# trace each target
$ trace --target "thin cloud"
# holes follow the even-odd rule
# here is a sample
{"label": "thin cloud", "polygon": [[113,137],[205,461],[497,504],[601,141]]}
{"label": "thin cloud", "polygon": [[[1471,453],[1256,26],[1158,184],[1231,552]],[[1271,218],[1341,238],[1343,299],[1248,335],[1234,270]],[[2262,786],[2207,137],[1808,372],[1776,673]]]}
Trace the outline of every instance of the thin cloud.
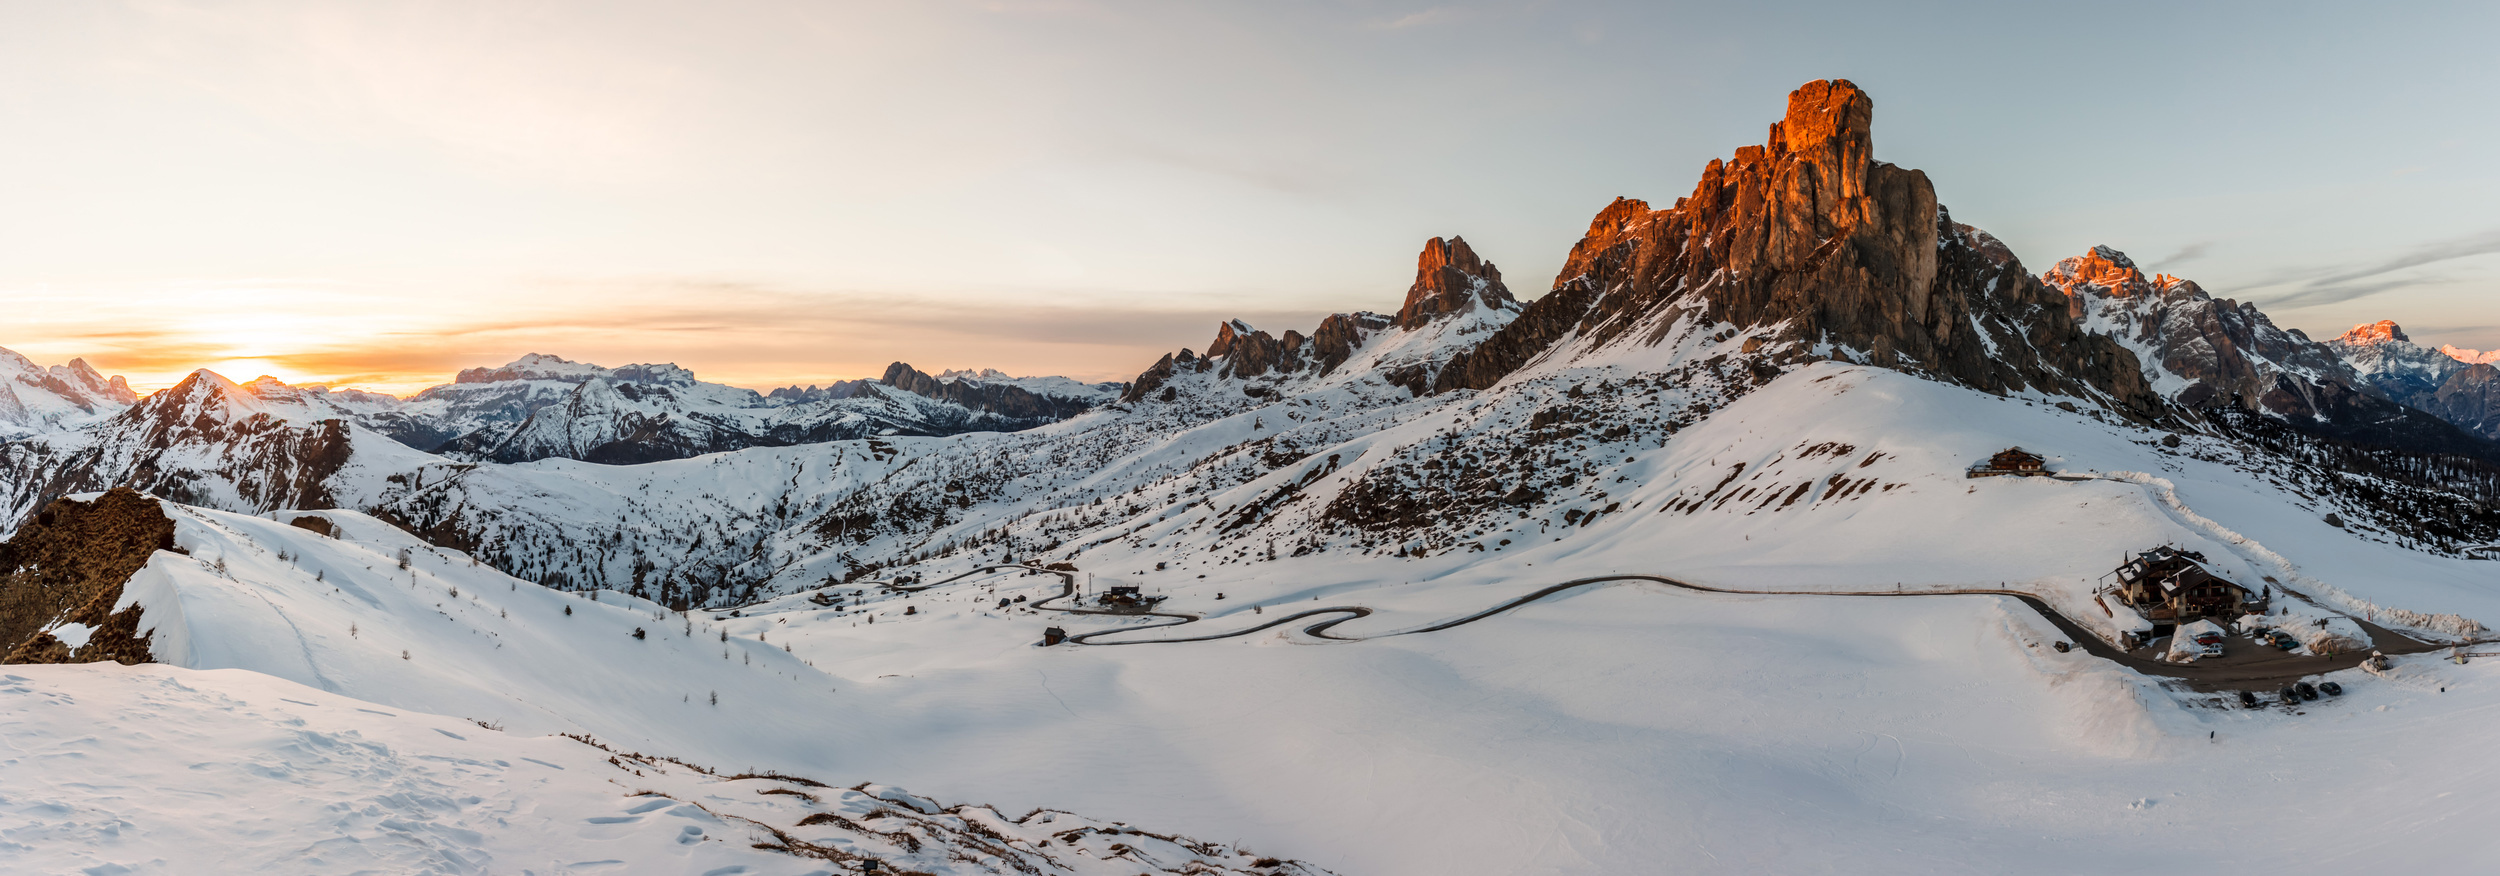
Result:
{"label": "thin cloud", "polygon": [[1377,20],[1367,23],[1368,28],[1378,30],[1404,30],[1458,22],[1472,16],[1472,10],[1444,6],[1430,8],[1391,19]]}
{"label": "thin cloud", "polygon": [[2155,264],[2166,266],[2174,265],[2202,258],[2210,252],[2214,245],[2214,241],[2196,241],[2184,245],[2176,252],[2165,258],[2155,260]]}
{"label": "thin cloud", "polygon": [[2310,276],[2296,281],[2288,279],[2262,284],[2260,288],[2297,282],[2292,291],[2263,299],[2268,304],[2285,307],[2304,307],[2342,302],[2400,288],[2436,282],[2443,278],[2434,276],[2389,277],[2385,275],[2445,262],[2500,252],[2500,229],[2475,235],[2426,245],[2387,259],[2333,270],[2321,276]]}

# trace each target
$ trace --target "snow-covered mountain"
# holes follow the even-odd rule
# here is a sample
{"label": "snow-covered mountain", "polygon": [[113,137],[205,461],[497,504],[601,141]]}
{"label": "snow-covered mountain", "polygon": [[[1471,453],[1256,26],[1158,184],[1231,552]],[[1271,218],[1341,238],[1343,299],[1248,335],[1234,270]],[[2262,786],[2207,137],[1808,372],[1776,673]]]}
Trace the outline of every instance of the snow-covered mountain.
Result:
{"label": "snow-covered mountain", "polygon": [[1086,384],[1064,378],[931,377],[896,362],[881,381],[848,383],[828,389],[777,390],[771,395],[697,380],[691,372],[673,365],[628,365],[614,370],[535,353],[499,369],[465,369],[454,383],[412,395],[401,414],[423,430],[397,429],[390,422],[368,417],[363,423],[416,447],[502,463],[558,458],[622,464],[679,458],[746,447],[812,443],[888,434],[941,435],[972,431],[1022,429],[1063,418],[1116,395],[1117,386]]}
{"label": "snow-covered mountain", "polygon": [[[2308,432],[2369,444],[2500,459],[2500,449],[2452,426],[2451,422],[2391,394],[2359,371],[2334,344],[2314,341],[2299,331],[2279,328],[2254,304],[2212,297],[2192,281],[2166,275],[2146,276],[2122,251],[2099,245],[2085,255],[2061,260],[2041,277],[2051,287],[2065,294],[2074,318],[2092,332],[2114,338],[2134,352],[2155,392],[2190,410],[2235,405],[2268,413]],[[2389,360],[2372,367],[2404,368]]]}
{"label": "snow-covered mountain", "polygon": [[[1226,320],[1203,350],[1168,354],[1107,401],[1027,429],[767,445],[620,467],[552,457],[510,464],[421,453],[366,426],[347,400],[202,375],[70,437],[9,446],[8,510],[30,521],[0,553],[0,629],[28,659],[148,658],[205,672],[11,667],[3,689],[47,710],[2,727],[18,750],[74,751],[81,722],[118,706],[220,728],[211,749],[254,744],[248,766],[115,739],[149,783],[195,793],[250,776],[313,776],[319,811],[398,812],[338,790],[350,769],[445,801],[402,842],[511,861],[516,848],[480,839],[531,829],[567,853],[613,838],[620,866],[661,860],[674,827],[688,866],[764,868],[714,838],[899,854],[892,823],[928,850],[1053,855],[1077,872],[1293,872],[1235,848],[1095,820],[1064,833],[986,814],[1050,805],[1280,849],[1347,873],[2016,872],[2051,856],[2082,872],[2128,871],[2210,856],[2271,873],[2338,856],[2435,869],[2495,851],[2464,822],[2499,798],[2482,763],[2493,668],[2434,660],[2432,645],[2489,639],[2500,608],[2481,549],[2500,542],[2500,471],[2467,459],[2358,449],[2282,425],[2340,424],[2331,387],[2393,407],[2350,366],[2245,308],[2137,274],[2114,251],[2037,278],[1985,231],[1951,221],[1922,173],[1873,160],[1871,98],[1837,80],[1798,89],[1782,121],[1665,210],[1624,198],[1601,211],[1546,294],[1523,304],[1461,238],[1430,240],[1396,312],[1351,311],[1277,333]],[[2163,626],[2105,595],[2115,564],[2166,544],[2269,596],[2263,623],[2304,637],[2276,668],[2232,678],[2116,650]],[[561,385],[506,435],[577,453],[680,427],[617,430],[653,385],[556,359],[469,383]],[[79,849],[107,847],[100,827],[173,836],[119,793],[34,756],[0,765],[0,808]],[[898,367],[877,383],[775,392],[776,409],[876,397],[1033,413],[1032,384]],[[1121,582],[1162,597],[1161,616],[1070,615],[1061,579],[1009,563],[1058,564],[1081,597]],[[2346,696],[2251,710],[2218,685],[2333,678]],[[845,794],[770,775],[882,780],[992,806],[948,810],[878,785]],[[301,846],[378,848],[359,820],[331,817],[282,835]],[[2017,445],[2041,457],[2047,477],[1971,477],[1971,466]],[[581,732],[616,750],[480,733],[428,715],[473,718],[512,733]],[[2322,653],[2347,634],[2396,657],[2374,673]],[[2269,415],[2198,406],[2264,385],[2288,394]],[[334,756],[352,732],[387,741],[394,756]],[[1042,647],[1044,626],[1067,626],[1080,644]]]}
{"label": "snow-covered mountain", "polygon": [[2392,399],[2433,414],[2473,434],[2500,441],[2500,368],[2493,364],[2500,356],[2445,345],[2434,351],[2414,343],[2393,320],[2357,326],[2328,343],[2360,374]]}
{"label": "snow-covered mountain", "polygon": [[[1054,422],[1116,397],[1120,383],[1086,384],[1063,378],[934,378],[897,362],[881,382],[862,382],[839,394],[765,396],[749,390],[695,381],[691,372],[669,365],[639,365],[610,369],[534,354],[501,369],[469,369],[456,382],[404,399],[364,391],[292,386],[269,376],[242,385],[202,369],[173,387],[138,400],[118,378],[105,382],[80,362],[46,371],[23,369],[30,390],[0,396],[0,410],[29,411],[22,439],[0,445],[0,533],[58,496],[128,484],[185,501],[246,511],[331,506],[332,483],[356,444],[385,474],[411,471],[438,462],[522,462],[558,458],[617,465],[680,458],[748,447],[797,445],[887,435],[939,435],[1023,429]],[[40,401],[7,409],[10,398]]]}
{"label": "snow-covered mountain", "polygon": [[46,369],[15,352],[0,347],[0,441],[69,429],[96,421],[134,402],[137,397],[121,376],[106,378],[80,359]]}

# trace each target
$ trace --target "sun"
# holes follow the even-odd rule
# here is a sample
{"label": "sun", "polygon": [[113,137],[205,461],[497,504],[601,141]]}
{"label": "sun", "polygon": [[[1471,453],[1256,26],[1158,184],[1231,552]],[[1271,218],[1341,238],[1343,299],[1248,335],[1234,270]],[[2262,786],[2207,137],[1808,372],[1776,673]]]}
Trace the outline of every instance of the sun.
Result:
{"label": "sun", "polygon": [[262,376],[270,376],[288,384],[299,386],[321,381],[319,376],[305,373],[282,364],[280,359],[246,356],[221,359],[200,366],[238,383],[247,383]]}

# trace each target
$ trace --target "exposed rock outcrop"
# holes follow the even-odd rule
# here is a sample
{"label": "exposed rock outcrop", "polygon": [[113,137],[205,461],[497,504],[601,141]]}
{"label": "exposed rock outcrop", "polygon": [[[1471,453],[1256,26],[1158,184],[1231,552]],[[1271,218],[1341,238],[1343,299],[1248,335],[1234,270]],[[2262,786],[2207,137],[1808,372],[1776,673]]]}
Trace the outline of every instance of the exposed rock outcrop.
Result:
{"label": "exposed rock outcrop", "polygon": [[1951,222],[1924,174],[1873,160],[1871,141],[1872,100],[1845,79],[1811,82],[1791,94],[1785,117],[1771,126],[1764,145],[1739,148],[1731,161],[1710,161],[1692,195],[1665,209],[1622,198],[1600,211],[1556,278],[1554,292],[1532,303],[1500,334],[1439,374],[1434,389],[1486,388],[1568,335],[1594,348],[1624,342],[1657,343],[1678,317],[1694,311],[1710,323],[1745,329],[1775,327],[1758,347],[1762,364],[1779,367],[1831,357],[1907,370],[1992,392],[2035,390],[2092,399],[2135,417],[2157,417],[2163,409],[2125,350],[2076,326],[2062,298],[2023,272],[2009,253],[1982,232]]}
{"label": "exposed rock outcrop", "polygon": [[[90,502],[65,499],[49,504],[0,548],[0,656],[0,663],[150,662],[146,632],[139,629],[141,607],[112,611],[123,594],[123,585],[157,550],[174,550],[174,524],[156,501],[125,488],[112,490]],[[78,630],[70,643],[44,631],[56,628]]]}
{"label": "exposed rock outcrop", "polygon": [[1409,350],[1394,363],[1376,362],[1385,381],[1419,395],[1429,391],[1434,377],[1450,360],[1518,312],[1521,306],[1504,284],[1496,266],[1481,259],[1460,236],[1428,239],[1418,258],[1418,272],[1397,315],[1360,311],[1330,314],[1307,336],[1293,329],[1276,336],[1236,319],[1221,323],[1203,358],[1186,351],[1164,357],[1133,381],[1120,398],[1125,403],[1173,397],[1172,377],[1184,370],[1213,371],[1219,378],[1244,382],[1240,394],[1256,398],[1273,388],[1266,381],[1291,376],[1317,379],[1336,373],[1376,336],[1393,329],[1434,341]]}
{"label": "exposed rock outcrop", "polygon": [[1396,325],[1410,329],[1420,328],[1435,318],[1447,314],[1462,313],[1478,307],[1495,307],[1516,310],[1519,304],[1504,284],[1496,266],[1479,258],[1461,237],[1454,236],[1446,240],[1436,237],[1428,241],[1418,260],[1418,275],[1394,321]]}

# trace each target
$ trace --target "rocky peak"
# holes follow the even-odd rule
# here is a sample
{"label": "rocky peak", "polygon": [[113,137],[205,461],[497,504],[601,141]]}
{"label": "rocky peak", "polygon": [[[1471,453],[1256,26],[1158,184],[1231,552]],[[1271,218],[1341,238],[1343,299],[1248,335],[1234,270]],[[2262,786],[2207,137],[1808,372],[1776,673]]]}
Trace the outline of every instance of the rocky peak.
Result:
{"label": "rocky peak", "polygon": [[2085,255],[2061,260],[2041,276],[2044,282],[2068,296],[2071,313],[2080,317],[2088,305],[2088,299],[2130,299],[2173,294],[2189,298],[2209,297],[2193,282],[2164,274],[2157,274],[2149,278],[2122,252],[2106,245],[2097,245]]}
{"label": "rocky peak", "polygon": [[1691,195],[1662,210],[1622,197],[1599,212],[1557,276],[1551,293],[1526,306],[1517,319],[1435,376],[1434,390],[1489,387],[1557,344],[1661,344],[1679,324],[1764,328],[1741,351],[1758,377],[1815,359],[1834,358],[1913,371],[1995,393],[2030,389],[2095,399],[2138,417],[2158,415],[2162,404],[2144,383],[2128,350],[2080,330],[2062,297],[2029,275],[1991,238],[1950,221],[1925,174],[1872,159],[1872,99],[1846,79],[1810,82],[1789,95],[1787,111],[1763,142],[1706,165]]}
{"label": "rocky peak", "polygon": [[1806,206],[1835,228],[1851,227],[1869,218],[1866,185],[1871,162],[1872,99],[1848,80],[1820,80],[1808,83],[1791,93],[1784,119],[1771,125],[1762,156],[1749,156],[1743,148],[1736,153],[1738,163],[1751,163],[1765,160],[1802,165],[1820,171],[1821,180],[1808,181],[1801,191],[1813,196]]}
{"label": "rocky peak", "polygon": [[2443,345],[2437,350],[2442,354],[2463,363],[2472,364],[2489,364],[2500,363],[2500,350],[2484,351],[2462,348],[2451,345]]}
{"label": "rocky peak", "polygon": [[497,368],[484,367],[464,369],[455,376],[455,383],[460,384],[523,380],[556,380],[579,382],[599,375],[606,370],[595,365],[580,363],[549,354],[530,353],[504,366]]}
{"label": "rocky peak", "polygon": [[1503,309],[1517,309],[1518,303],[1503,283],[1497,266],[1478,257],[1460,236],[1446,239],[1435,237],[1428,241],[1418,259],[1417,278],[1408,291],[1404,305],[1396,316],[1395,324],[1408,329],[1419,328],[1441,315],[1466,312],[1480,306]]}
{"label": "rocky peak", "polygon": [[106,378],[81,358],[74,358],[65,365],[51,367],[49,375],[79,389],[84,394],[98,401],[107,401],[124,405],[135,403],[138,396],[129,386],[125,378],[118,375]]}
{"label": "rocky peak", "polygon": [[577,384],[603,378],[622,383],[654,385],[694,386],[697,382],[694,372],[671,363],[652,363],[630,364],[611,369],[546,354],[532,353],[501,367],[464,369],[456,375],[454,385],[514,381],[551,381]]}
{"label": "rocky peak", "polygon": [[2371,346],[2393,342],[2410,342],[2409,338],[2393,320],[2383,320],[2374,324],[2364,324],[2358,325],[2339,336],[2335,342],[2349,346]]}
{"label": "rocky peak", "polygon": [[1232,319],[1220,324],[1215,339],[1210,344],[1206,354],[1210,358],[1221,358],[1231,354],[1238,343],[1255,334],[1263,334],[1241,319]]}

